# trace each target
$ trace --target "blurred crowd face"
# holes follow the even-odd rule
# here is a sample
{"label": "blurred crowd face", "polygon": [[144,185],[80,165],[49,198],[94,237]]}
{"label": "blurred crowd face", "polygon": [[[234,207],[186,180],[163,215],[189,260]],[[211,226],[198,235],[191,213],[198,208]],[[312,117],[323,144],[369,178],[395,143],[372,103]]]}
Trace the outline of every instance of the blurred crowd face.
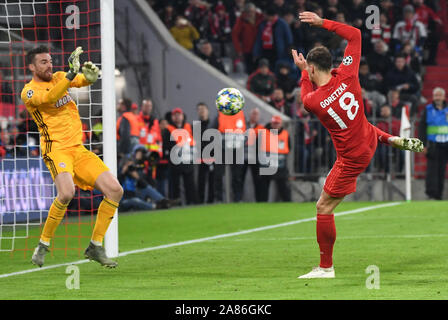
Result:
{"label": "blurred crowd face", "polygon": [[200,48],[201,52],[206,56],[211,56],[211,55],[213,51],[213,49],[211,43],[207,42],[207,43],[202,44]]}
{"label": "blurred crowd face", "polygon": [[361,66],[360,64],[359,72],[360,74],[365,76],[366,75],[369,73],[369,66],[366,64],[362,64]]}
{"label": "blurred crowd face", "polygon": [[172,119],[173,123],[177,126],[181,126],[184,120],[184,114],[179,112],[175,112],[177,113],[172,114]]}
{"label": "blurred crowd face", "polygon": [[258,123],[260,118],[260,112],[258,108],[255,108],[250,111],[249,118],[250,123]]}
{"label": "blurred crowd face", "polygon": [[409,21],[413,19],[414,15],[414,12],[412,11],[407,10],[403,13],[405,14],[403,15],[405,20]]}
{"label": "blurred crowd face", "polygon": [[445,92],[443,90],[439,89],[435,89],[433,92],[433,100],[436,104],[440,105],[444,102],[445,98]]}
{"label": "blurred crowd face", "polygon": [[398,70],[401,71],[403,70],[406,64],[405,58],[401,57],[397,57],[395,60],[395,65]]}
{"label": "blurred crowd face", "polygon": [[153,109],[153,105],[152,101],[148,99],[149,100],[143,100],[142,103],[141,110],[144,115],[151,115]]}
{"label": "blurred crowd face", "polygon": [[391,110],[390,106],[386,105],[382,106],[380,110],[380,114],[383,119],[388,119],[391,115]]}
{"label": "blurred crowd face", "polygon": [[376,53],[380,54],[384,54],[386,50],[385,44],[384,42],[380,40],[380,41],[375,42],[374,49]]}
{"label": "blurred crowd face", "polygon": [[261,74],[266,75],[268,74],[270,70],[268,66],[263,66],[265,65],[259,67],[259,69]]}
{"label": "blurred crowd face", "polygon": [[167,128],[168,122],[166,119],[161,119],[159,122],[159,126],[161,130],[161,131]]}
{"label": "blurred crowd face", "polygon": [[117,106],[117,111],[121,113],[123,113],[127,111],[126,109],[126,105],[124,104],[124,100],[122,99],[120,99]]}
{"label": "blurred crowd face", "polygon": [[399,101],[399,91],[395,90],[390,90],[388,94],[389,102],[390,103],[394,104]]}
{"label": "blurred crowd face", "polygon": [[281,129],[282,125],[281,122],[271,122],[271,125],[272,129],[277,129],[277,130]]}
{"label": "blurred crowd face", "polygon": [[185,18],[181,16],[179,16],[176,20],[176,24],[175,22],[176,27],[180,28],[184,28],[184,27],[188,26],[188,20]]}
{"label": "blurred crowd face", "polygon": [[284,98],[284,93],[282,89],[275,89],[272,96],[273,100],[279,102],[277,101],[282,101]]}
{"label": "blurred crowd face", "polygon": [[209,111],[207,106],[200,104],[202,105],[198,105],[197,109],[198,115],[200,120],[207,120],[209,117]]}
{"label": "blurred crowd face", "polygon": [[275,5],[279,6],[283,6],[285,1],[283,0],[275,0],[273,1]]}

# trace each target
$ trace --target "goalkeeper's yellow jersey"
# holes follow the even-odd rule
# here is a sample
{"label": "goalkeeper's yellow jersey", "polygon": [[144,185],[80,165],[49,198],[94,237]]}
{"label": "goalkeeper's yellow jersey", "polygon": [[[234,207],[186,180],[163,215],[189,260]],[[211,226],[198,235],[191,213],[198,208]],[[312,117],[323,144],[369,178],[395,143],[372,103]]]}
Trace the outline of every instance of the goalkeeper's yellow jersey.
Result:
{"label": "goalkeeper's yellow jersey", "polygon": [[[48,82],[39,82],[32,80],[26,84],[21,93],[21,97],[31,115],[39,128],[42,154],[44,155],[58,149],[65,149],[82,144],[82,125],[77,106],[68,93],[67,87],[81,87],[90,85],[83,74],[79,74],[71,81],[65,78],[66,72],[55,72],[53,76],[52,80]],[[50,92],[56,86],[59,88]]]}

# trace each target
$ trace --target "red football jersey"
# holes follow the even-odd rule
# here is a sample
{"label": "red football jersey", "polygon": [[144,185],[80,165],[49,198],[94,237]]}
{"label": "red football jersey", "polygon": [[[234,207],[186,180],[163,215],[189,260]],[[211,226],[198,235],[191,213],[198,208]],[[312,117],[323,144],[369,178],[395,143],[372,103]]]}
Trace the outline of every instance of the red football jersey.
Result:
{"label": "red football jersey", "polygon": [[361,88],[358,77],[358,73],[361,56],[361,34],[359,29],[337,22],[324,19],[323,28],[333,32],[348,41],[343,60],[339,67],[331,71],[332,77],[328,83],[314,90],[306,70],[302,70],[301,87],[301,95],[305,108],[317,116],[329,132],[333,141],[338,157],[356,162],[370,161],[377,144],[376,132],[365,116]]}

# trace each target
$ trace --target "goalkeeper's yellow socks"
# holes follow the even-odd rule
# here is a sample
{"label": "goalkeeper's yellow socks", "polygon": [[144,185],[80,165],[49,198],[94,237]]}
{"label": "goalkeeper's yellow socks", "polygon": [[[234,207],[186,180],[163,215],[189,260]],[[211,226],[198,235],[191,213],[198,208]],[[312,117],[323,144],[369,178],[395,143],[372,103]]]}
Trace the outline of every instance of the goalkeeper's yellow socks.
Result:
{"label": "goalkeeper's yellow socks", "polygon": [[69,203],[62,203],[56,198],[55,198],[49,210],[47,219],[44,226],[41,236],[40,241],[44,244],[48,246],[51,240],[54,236],[54,234],[58,226],[64,217],[67,207]]}
{"label": "goalkeeper's yellow socks", "polygon": [[92,243],[96,245],[101,245],[105,234],[117,209],[118,209],[119,203],[105,197],[100,204],[98,210],[97,217],[95,225],[92,236]]}

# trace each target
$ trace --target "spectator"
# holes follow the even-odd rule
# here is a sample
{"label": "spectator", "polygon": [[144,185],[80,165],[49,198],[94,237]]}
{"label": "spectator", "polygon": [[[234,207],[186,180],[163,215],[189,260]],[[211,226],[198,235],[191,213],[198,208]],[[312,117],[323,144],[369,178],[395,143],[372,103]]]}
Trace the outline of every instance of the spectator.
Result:
{"label": "spectator", "polygon": [[399,91],[395,89],[390,89],[387,96],[388,100],[388,104],[391,108],[392,115],[393,117],[401,119],[402,109],[402,107],[406,105],[405,104],[400,98],[400,93]]}
{"label": "spectator", "polygon": [[269,62],[269,66],[271,70],[275,70],[276,62],[280,60],[290,60],[290,48],[292,44],[292,36],[291,31],[287,23],[283,19],[279,17],[274,7],[270,6],[266,11],[266,17],[264,21],[260,23],[253,51],[255,59],[266,58]]}
{"label": "spectator", "polygon": [[226,51],[226,46],[231,40],[231,27],[229,14],[227,12],[225,7],[222,2],[218,2],[215,7],[215,12],[209,11],[208,15],[207,20],[208,21],[206,30],[202,33],[207,35],[207,38],[219,48],[217,55],[220,57],[229,55],[228,52],[229,50]]}
{"label": "spectator", "polygon": [[325,6],[324,16],[328,19],[332,20],[336,20],[336,17],[338,13],[342,13],[344,14],[347,12],[344,7],[340,4],[338,0],[328,0],[325,2],[327,2]]}
{"label": "spectator", "polygon": [[[193,155],[195,143],[193,137],[192,129],[190,124],[186,122],[185,116],[181,108],[176,108],[171,112],[172,124],[168,124],[166,129],[162,132],[164,148],[169,156],[170,184],[170,199],[180,199],[181,193],[180,180],[182,176],[186,201],[187,204],[194,204],[198,202],[194,178]],[[178,129],[183,129],[183,131],[174,131]],[[173,150],[174,146],[177,149]]]}
{"label": "spectator", "polygon": [[139,143],[147,148],[151,153],[154,152],[161,156],[162,150],[162,144],[161,131],[159,125],[159,121],[152,115],[153,107],[153,101],[149,98],[142,100],[141,106],[141,110],[137,117],[140,124],[140,139]]}
{"label": "spectator", "polygon": [[[213,203],[214,199],[214,163],[213,159],[206,159],[202,157],[202,152],[207,144],[205,142],[201,144],[201,162],[198,169],[198,175],[197,179],[198,183],[198,193],[199,203],[204,203],[205,201],[208,203]],[[212,128],[212,124],[209,117],[209,111],[208,107],[205,103],[201,102],[197,104],[197,110],[198,116],[201,126],[201,139],[205,131],[206,130]],[[206,197],[206,186],[208,186],[207,191],[207,200]]]}
{"label": "spectator", "polygon": [[258,64],[258,68],[255,72],[250,75],[247,81],[247,89],[259,97],[266,102],[270,102],[270,97],[274,90],[276,81],[275,76],[269,69],[269,61],[266,59],[261,59]]}
{"label": "spectator", "polygon": [[[287,166],[287,157],[290,151],[290,142],[288,133],[289,132],[282,127],[282,120],[280,116],[273,116],[270,123],[266,125],[266,129],[262,135],[261,150],[268,156],[277,155],[277,171],[272,175],[264,175],[260,178],[263,180],[262,187],[262,201],[267,202],[269,199],[269,189],[271,181],[275,181],[277,186],[278,191],[277,193],[281,200],[287,202],[291,201],[291,191],[288,179],[289,178],[289,174]],[[267,165],[261,162],[260,166],[265,166]],[[274,148],[271,150],[271,145]],[[275,130],[277,131],[271,131],[271,129]]]}
{"label": "spectator", "polygon": [[125,211],[130,210],[140,210],[163,209],[169,208],[172,204],[172,202],[165,198],[147,182],[145,171],[146,167],[145,162],[145,157],[146,151],[145,147],[137,145],[131,157],[126,159],[120,170],[118,178],[124,190],[124,198],[120,204],[120,208]]}
{"label": "spectator", "polygon": [[320,122],[314,123],[311,120],[311,115],[305,108],[301,99],[300,89],[295,92],[295,100],[292,107],[292,116],[295,120],[296,130],[295,129],[297,147],[296,148],[295,167],[299,173],[310,173],[312,164],[311,163],[313,148],[313,142],[317,134],[316,127],[316,123],[318,126]]}
{"label": "spectator", "polygon": [[285,97],[288,102],[292,102],[294,99],[294,95],[293,91],[298,87],[297,81],[290,76],[290,68],[289,64],[285,63],[281,63],[279,66],[279,71],[276,77],[276,87],[282,89],[285,95]]}
{"label": "spectator", "polygon": [[[305,53],[307,54],[309,50],[316,46],[316,43],[320,43],[322,45],[326,45],[329,40],[333,37],[333,33],[332,33],[327,30],[323,28],[318,28],[312,27],[306,23],[302,23],[300,27],[302,30],[304,37],[304,41],[303,46],[305,49]],[[314,3],[310,3],[310,10],[316,13],[319,17],[323,17],[323,9],[319,6],[315,5]]]}
{"label": "spectator", "polygon": [[206,27],[206,18],[209,12],[210,6],[207,2],[199,0],[189,0],[189,4],[184,13],[185,16],[199,33],[203,33]]}
{"label": "spectator", "polygon": [[275,88],[273,92],[272,96],[270,100],[270,105],[272,106],[278,111],[289,116],[288,111],[289,113],[290,106],[288,102],[286,101],[283,90],[280,88]]}
{"label": "spectator", "polygon": [[254,63],[253,50],[257,34],[258,26],[263,18],[262,14],[257,12],[255,5],[252,3],[247,3],[241,16],[237,19],[232,31],[232,40],[237,55],[239,59],[243,59],[245,65],[246,73],[250,74],[255,71],[256,67]]}
{"label": "spectator", "polygon": [[414,9],[412,5],[406,5],[403,10],[403,20],[399,21],[395,26],[393,31],[394,47],[395,52],[399,52],[403,47],[406,43],[410,43],[418,53],[422,54],[423,47],[425,40],[427,36],[427,31],[424,25],[419,21],[414,18],[415,14]]}
{"label": "spectator", "polygon": [[162,139],[162,154],[157,164],[156,170],[156,180],[157,188],[162,195],[166,196],[168,195],[169,177],[169,150],[164,146],[169,144],[169,141],[163,140],[171,136],[165,136],[162,134],[167,128],[168,122],[164,117],[159,120],[159,126],[161,131]]}
{"label": "spectator", "polygon": [[400,54],[395,57],[395,63],[394,68],[388,72],[385,78],[385,89],[395,89],[400,91],[400,99],[411,102],[411,116],[415,114],[418,106],[420,96],[419,95],[420,85],[417,79],[416,75],[406,64],[406,60],[404,55]]}
{"label": "spectator", "polygon": [[137,117],[135,113],[136,109],[136,105],[132,103],[129,99],[124,98],[119,101],[118,107],[118,111],[120,115],[117,121],[116,128],[117,126],[117,143],[118,141],[117,151],[120,156],[129,155],[132,151],[135,146],[139,144],[140,126]]}
{"label": "spectator", "polygon": [[203,40],[198,44],[199,50],[199,57],[215,68],[222,72],[222,73],[227,74],[227,73],[224,68],[224,66],[220,58],[217,58],[213,51],[213,48],[211,44],[208,40]]}
{"label": "spectator", "polygon": [[386,14],[381,12],[380,17],[380,25],[375,27],[371,30],[371,43],[375,43],[380,40],[384,41],[384,43],[389,44],[391,39],[391,25],[390,25]]}
{"label": "spectator", "polygon": [[391,60],[388,54],[388,47],[386,43],[382,40],[377,40],[374,44],[374,49],[371,53],[367,54],[367,61],[369,66],[370,72],[376,75],[378,80],[381,82],[386,75],[388,71],[392,69],[393,65]]}
{"label": "spectator", "polygon": [[442,20],[435,13],[432,9],[424,4],[424,0],[413,0],[416,10],[416,19],[422,23],[425,27],[428,32],[428,36],[425,43],[426,47],[428,50],[428,57],[424,64],[431,65],[436,65],[436,58],[440,36],[438,31],[441,29],[442,24]]}
{"label": "spectator", "polygon": [[354,27],[361,28],[362,28],[363,24],[366,19],[366,5],[364,1],[365,0],[353,0],[351,4],[350,9],[347,13],[348,15],[347,17]]}
{"label": "spectator", "polygon": [[416,75],[420,77],[422,72],[421,62],[422,58],[414,49],[411,45],[412,44],[406,43],[408,44],[405,44],[401,53],[403,55],[404,55],[406,61],[406,65],[409,66],[412,71],[416,73]]}
{"label": "spectator", "polygon": [[178,43],[187,50],[192,51],[194,47],[194,41],[199,39],[200,35],[198,31],[188,20],[181,16],[177,16],[175,24],[170,30],[171,34]]}
{"label": "spectator", "polygon": [[236,22],[241,16],[244,12],[247,5],[246,1],[244,0],[234,0],[232,4],[227,6],[228,11],[230,16],[230,20],[232,28],[233,28],[236,23]]}
{"label": "spectator", "polygon": [[301,28],[301,23],[299,19],[297,19],[296,14],[291,11],[287,11],[283,16],[283,18],[290,28],[293,40],[293,45],[295,49],[303,54],[305,54],[305,49],[304,44],[305,40],[305,36],[303,33],[303,28]]}
{"label": "spectator", "polygon": [[[398,172],[399,171],[400,173],[403,167],[404,156],[404,152],[400,150],[391,148],[384,144],[379,143],[377,148],[377,152],[379,160],[379,167],[386,172],[390,172],[390,165],[392,162],[392,157],[394,153],[397,155],[398,161],[393,161],[396,163]],[[391,107],[388,105],[383,105],[380,110],[380,119],[377,123],[376,126],[383,131],[387,133],[391,134],[395,136],[400,136],[400,129],[401,123],[399,119],[393,116]]]}
{"label": "spectator", "polygon": [[380,81],[378,81],[378,76],[370,73],[368,64],[364,61],[361,61],[359,69],[359,79],[361,87],[365,90],[366,95],[362,96],[369,100],[373,102],[373,107],[376,111],[382,105],[386,103],[386,97],[379,92],[382,90]]}
{"label": "spectator", "polygon": [[424,108],[420,122],[418,131],[421,139],[425,146],[424,152],[427,158],[426,187],[426,194],[429,199],[441,200],[443,194],[445,178],[446,168],[448,161],[448,106],[446,100],[445,90],[439,87],[433,88],[433,101]]}
{"label": "spectator", "polygon": [[166,1],[163,8],[159,13],[160,18],[167,28],[169,31],[175,25],[176,15],[172,1]]}
{"label": "spectator", "polygon": [[242,173],[243,178],[242,183],[244,185],[247,170],[250,169],[251,174],[254,188],[256,202],[262,201],[262,189],[261,185],[262,181],[260,178],[259,167],[259,163],[257,154],[258,146],[259,131],[265,127],[260,124],[260,112],[258,108],[253,108],[249,114],[249,119],[247,122],[246,127],[249,132],[248,133],[247,146],[245,154],[246,155]]}
{"label": "spectator", "polygon": [[284,0],[273,0],[273,5],[272,5],[279,16],[283,16],[287,13],[290,12],[291,9]]}

